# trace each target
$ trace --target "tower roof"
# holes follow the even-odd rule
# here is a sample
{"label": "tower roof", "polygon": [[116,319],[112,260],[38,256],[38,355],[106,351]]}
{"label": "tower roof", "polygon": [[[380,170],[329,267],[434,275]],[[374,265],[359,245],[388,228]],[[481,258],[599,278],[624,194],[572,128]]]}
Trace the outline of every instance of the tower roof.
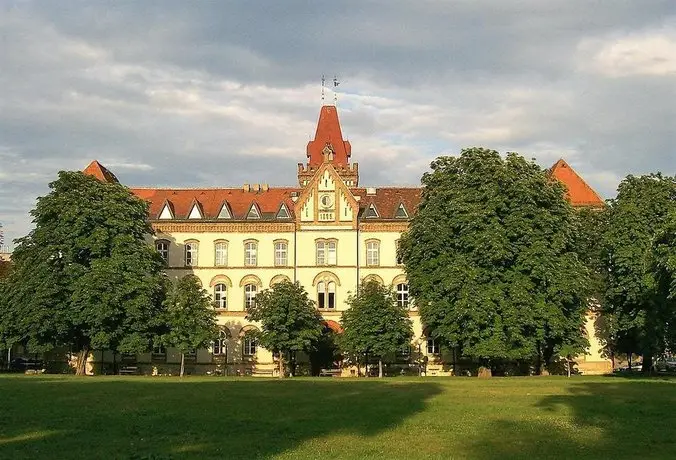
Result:
{"label": "tower roof", "polygon": [[83,170],[84,175],[89,175],[103,182],[118,183],[119,182],[115,175],[102,165],[98,161],[94,160]]}
{"label": "tower roof", "polygon": [[579,207],[584,206],[604,206],[604,201],[582,178],[569,164],[562,159],[560,159],[551,167],[550,172],[551,176],[555,178],[566,186],[567,190],[567,196],[573,206]]}
{"label": "tower roof", "polygon": [[323,106],[321,109],[314,140],[310,141],[307,146],[308,165],[313,166],[319,166],[324,160],[324,151],[327,146],[333,151],[332,159],[332,163],[339,166],[344,166],[348,164],[351,153],[351,144],[343,139],[336,106]]}

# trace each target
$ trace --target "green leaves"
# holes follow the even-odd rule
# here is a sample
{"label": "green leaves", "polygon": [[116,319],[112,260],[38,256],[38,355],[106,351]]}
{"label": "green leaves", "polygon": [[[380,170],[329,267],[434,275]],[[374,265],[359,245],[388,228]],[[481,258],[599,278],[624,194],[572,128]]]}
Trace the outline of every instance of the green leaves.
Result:
{"label": "green leaves", "polygon": [[115,351],[138,352],[147,350],[162,327],[162,303],[164,296],[163,261],[144,239],[153,232],[147,221],[147,203],[135,197],[124,187],[116,183],[104,183],[78,172],[60,172],[58,180],[50,184],[51,193],[39,199],[32,214],[35,227],[27,236],[19,240],[13,255],[14,267],[5,287],[4,307],[0,313],[0,338],[7,344],[23,342],[36,351],[62,346],[77,350],[88,348],[107,348]]}
{"label": "green leaves", "polygon": [[314,306],[314,302],[310,300],[306,291],[300,284],[283,281],[273,285],[271,289],[264,290],[256,296],[255,304],[247,311],[247,319],[261,323],[261,329],[258,339],[265,348],[277,352],[288,353],[294,351],[309,351],[320,338],[323,328],[321,316]]}
{"label": "green leaves", "polygon": [[166,322],[168,331],[161,340],[164,345],[176,347],[183,354],[190,350],[207,347],[210,342],[217,336],[218,330],[216,323],[216,314],[211,305],[211,298],[207,291],[201,287],[199,279],[193,275],[188,275],[175,282],[166,301]]}
{"label": "green leaves", "polygon": [[519,359],[537,357],[543,349],[553,350],[566,344],[575,344],[581,349],[586,343],[580,332],[586,309],[587,271],[575,252],[577,222],[574,211],[565,198],[563,185],[549,178],[547,171],[511,152],[504,159],[495,151],[473,147],[462,151],[460,157],[440,157],[431,164],[431,171],[423,175],[423,195],[419,209],[401,243],[401,252],[410,284],[410,291],[418,306],[424,323],[432,336],[454,347],[460,347],[465,356],[480,359]]}
{"label": "green leaves", "polygon": [[399,307],[391,290],[385,287],[376,281],[371,280],[361,284],[357,295],[350,296],[347,302],[351,307],[342,314],[341,324],[344,330],[339,339],[341,346],[346,353],[353,355],[367,355],[381,358],[388,354],[398,352],[405,346],[409,345],[412,337],[412,324],[405,307]]}

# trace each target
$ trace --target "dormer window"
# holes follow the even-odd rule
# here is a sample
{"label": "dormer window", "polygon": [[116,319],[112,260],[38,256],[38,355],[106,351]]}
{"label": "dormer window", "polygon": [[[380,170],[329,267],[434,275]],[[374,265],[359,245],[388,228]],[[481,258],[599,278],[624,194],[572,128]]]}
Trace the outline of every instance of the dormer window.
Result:
{"label": "dormer window", "polygon": [[166,203],[165,203],[159,216],[159,219],[167,220],[175,218],[174,217],[173,212],[168,202]]}
{"label": "dormer window", "polygon": [[290,218],[290,214],[288,210],[288,209],[284,203],[282,203],[276,216],[279,219],[286,219]]}
{"label": "dormer window", "polygon": [[407,218],[409,217],[408,213],[405,208],[403,204],[404,203],[400,203],[397,209],[395,214],[395,218]]}
{"label": "dormer window", "polygon": [[229,207],[227,202],[224,202],[221,207],[221,208],[217,217],[219,219],[232,219],[232,214]]}
{"label": "dormer window", "polygon": [[197,202],[194,202],[190,212],[188,216],[188,219],[202,219],[203,217],[202,213],[199,206]]}
{"label": "dormer window", "polygon": [[250,208],[247,214],[247,219],[260,219],[261,217],[260,211],[255,203],[253,203]]}
{"label": "dormer window", "polygon": [[367,208],[364,214],[364,218],[378,218],[379,216],[378,212],[374,204],[372,202]]}

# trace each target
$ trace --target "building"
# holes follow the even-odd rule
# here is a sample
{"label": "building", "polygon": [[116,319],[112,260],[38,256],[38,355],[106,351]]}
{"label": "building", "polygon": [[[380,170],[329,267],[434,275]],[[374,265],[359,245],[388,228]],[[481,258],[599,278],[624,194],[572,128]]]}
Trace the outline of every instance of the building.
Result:
{"label": "building", "polygon": [[[426,373],[434,375],[449,374],[456,357],[442,350],[424,331],[416,307],[409,301],[407,278],[396,254],[398,240],[415,211],[421,196],[420,187],[365,187],[360,184],[358,163],[352,161],[351,144],[343,138],[336,106],[325,106],[321,109],[314,139],[309,142],[306,149],[307,161],[297,165],[297,185],[289,187],[270,187],[265,184],[248,184],[232,188],[132,188],[134,194],[150,203],[150,221],[156,232],[152,243],[167,262],[169,275],[176,278],[193,273],[211,293],[222,331],[210,350],[198,350],[189,357],[194,372],[218,372],[232,374],[274,374],[276,368],[272,354],[258,346],[247,333],[258,326],[246,320],[246,309],[258,292],[282,280],[299,281],[314,299],[326,322],[327,330],[340,331],[339,321],[349,293],[354,293],[360,280],[372,278],[394,288],[399,303],[407,308],[413,321],[415,338],[411,351],[399,357],[403,366],[412,366],[426,356]],[[552,169],[552,175],[566,184],[571,202],[577,206],[602,206],[604,201],[561,159]],[[136,357],[134,365],[144,372],[173,373],[181,358],[170,350],[157,349],[150,353]],[[113,174],[95,160],[83,171],[103,181],[118,181]],[[593,351],[589,362],[607,371],[605,362]],[[98,362],[109,361],[111,357],[98,355]],[[334,367],[330,361],[321,363],[321,367]]]}
{"label": "building", "polygon": [[0,248],[0,262],[9,262],[11,259],[11,250],[9,246],[5,245],[1,245]]}

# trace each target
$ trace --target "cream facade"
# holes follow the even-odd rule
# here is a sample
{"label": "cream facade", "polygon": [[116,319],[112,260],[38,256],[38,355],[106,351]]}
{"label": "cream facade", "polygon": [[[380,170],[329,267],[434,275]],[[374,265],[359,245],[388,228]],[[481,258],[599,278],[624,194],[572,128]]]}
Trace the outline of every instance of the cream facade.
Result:
{"label": "cream facade", "polygon": [[[305,288],[326,321],[327,331],[339,332],[341,315],[348,307],[346,301],[363,279],[372,278],[392,288],[400,304],[406,307],[413,322],[414,336],[410,350],[392,358],[399,372],[424,372],[428,375],[448,375],[463,368],[453,350],[444,350],[427,337],[416,308],[410,300],[405,272],[397,259],[397,243],[420,199],[420,188],[386,187],[359,187],[358,164],[350,162],[351,144],[343,139],[336,108],[326,105],[321,110],[315,138],[307,146],[307,163],[298,165],[298,186],[275,188],[256,184],[233,188],[205,189],[132,189],[136,195],[150,202],[151,223],[156,232],[151,242],[167,261],[167,273],[176,279],[193,273],[211,294],[222,331],[208,350],[197,350],[188,357],[188,372],[202,373],[272,375],[277,372],[272,354],[255,343],[246,332],[260,326],[247,320],[246,309],[260,291],[281,280],[297,281]],[[163,374],[176,372],[181,359],[174,350],[157,349],[150,353],[124,359],[123,367],[145,373]],[[609,363],[593,351],[585,362],[592,371],[609,371]],[[113,174],[94,161],[85,171],[103,180],[116,180]],[[93,366],[107,366],[115,357],[99,352]],[[311,364],[310,368],[341,368],[340,363],[328,361]],[[342,375],[354,375],[354,369],[342,368]],[[312,361],[311,357],[299,357],[299,361]]]}

